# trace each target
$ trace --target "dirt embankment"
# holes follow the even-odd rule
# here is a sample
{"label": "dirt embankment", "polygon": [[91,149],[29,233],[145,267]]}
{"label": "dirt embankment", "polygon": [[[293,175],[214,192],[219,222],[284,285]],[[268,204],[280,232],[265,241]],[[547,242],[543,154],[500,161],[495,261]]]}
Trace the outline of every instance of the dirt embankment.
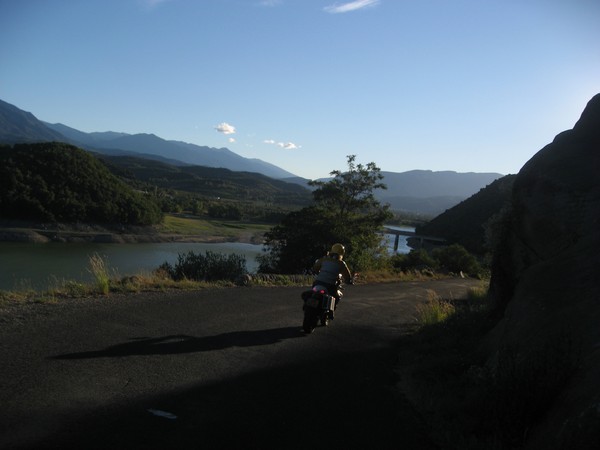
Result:
{"label": "dirt embankment", "polygon": [[151,243],[174,242],[195,242],[210,243],[229,242],[258,243],[259,237],[247,232],[234,236],[221,236],[208,234],[201,234],[189,235],[161,233],[151,227],[144,227],[121,229],[110,229],[97,226],[83,225],[66,226],[62,225],[17,226],[13,225],[5,226],[0,226],[0,242],[17,242],[40,243],[56,242],[105,243]]}

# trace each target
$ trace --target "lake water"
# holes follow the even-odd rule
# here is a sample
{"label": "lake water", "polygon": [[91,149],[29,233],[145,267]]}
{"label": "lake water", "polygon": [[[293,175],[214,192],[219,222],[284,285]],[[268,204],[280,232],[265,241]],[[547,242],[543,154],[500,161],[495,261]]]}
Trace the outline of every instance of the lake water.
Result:
{"label": "lake water", "polygon": [[258,264],[255,259],[262,251],[262,246],[258,245],[238,243],[221,243],[217,244],[193,243],[104,244],[62,243],[45,243],[41,244],[25,243],[0,242],[0,290],[8,290],[25,288],[42,289],[57,284],[57,280],[91,281],[92,277],[89,271],[89,258],[96,253],[104,258],[108,268],[119,276],[150,273],[164,262],[175,264],[179,255],[190,251],[203,254],[207,251],[226,254],[234,253],[246,257],[246,267],[251,272],[256,271]]}
{"label": "lake water", "polygon": [[[408,237],[406,236],[399,236],[398,248],[396,253],[405,254],[409,253],[411,249],[408,245],[407,241]],[[386,243],[389,250],[390,254],[394,253],[393,249],[396,236],[395,235],[385,234],[384,237],[384,242]],[[394,226],[386,225],[387,228],[397,230],[410,232],[415,233],[415,227],[401,226]]]}
{"label": "lake water", "polygon": [[[0,242],[0,290],[17,290],[31,288],[41,290],[57,285],[63,280],[92,281],[92,276],[89,271],[89,258],[96,253],[104,258],[108,267],[115,275],[122,276],[150,273],[164,262],[175,264],[179,255],[190,251],[203,254],[207,251],[218,253],[243,255],[246,259],[246,266],[249,272],[255,272],[259,266],[255,258],[262,253],[262,245],[238,243],[163,243],[129,244],[49,243],[40,244],[9,242]],[[406,243],[406,237],[400,236],[398,253],[407,253],[411,250]],[[384,239],[392,254],[395,236],[385,234]],[[414,231],[413,228],[395,227],[407,231]]]}

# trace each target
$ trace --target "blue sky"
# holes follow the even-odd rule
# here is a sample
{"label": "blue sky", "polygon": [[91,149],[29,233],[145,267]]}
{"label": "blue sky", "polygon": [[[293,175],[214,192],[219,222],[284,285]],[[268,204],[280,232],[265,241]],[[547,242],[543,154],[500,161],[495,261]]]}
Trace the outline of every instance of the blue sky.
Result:
{"label": "blue sky", "polygon": [[153,133],[163,138],[220,148],[224,146],[243,156],[265,160],[303,177],[318,178],[346,166],[346,155],[356,154],[359,163],[375,162],[382,170],[400,172],[416,169],[517,173],[525,162],[559,133],[574,126],[588,100],[600,90],[600,2],[596,0],[91,0],[0,0],[0,98],[51,123],[59,122],[83,131],[114,131],[130,133]]}

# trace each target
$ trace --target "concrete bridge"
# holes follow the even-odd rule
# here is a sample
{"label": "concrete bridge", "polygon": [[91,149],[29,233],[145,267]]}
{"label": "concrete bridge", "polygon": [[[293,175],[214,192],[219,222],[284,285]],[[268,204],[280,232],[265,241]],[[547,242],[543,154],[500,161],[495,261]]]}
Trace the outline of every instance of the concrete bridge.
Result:
{"label": "concrete bridge", "polygon": [[394,248],[394,252],[396,252],[398,248],[399,242],[399,236],[405,236],[413,238],[418,240],[419,244],[418,248],[422,248],[426,242],[437,245],[442,245],[446,242],[445,239],[436,237],[423,235],[419,235],[413,232],[409,231],[392,229],[393,228],[383,227],[383,234],[390,234],[395,235]]}

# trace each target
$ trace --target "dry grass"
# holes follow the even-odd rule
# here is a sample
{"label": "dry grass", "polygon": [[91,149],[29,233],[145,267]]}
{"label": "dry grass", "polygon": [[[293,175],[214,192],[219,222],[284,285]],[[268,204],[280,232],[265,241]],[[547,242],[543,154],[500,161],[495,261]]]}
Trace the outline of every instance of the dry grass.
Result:
{"label": "dry grass", "polygon": [[423,325],[431,325],[440,323],[448,319],[451,315],[455,313],[455,308],[449,301],[443,300],[435,291],[429,290],[427,291],[428,299],[426,303],[417,305],[417,314],[418,322]]}
{"label": "dry grass", "polygon": [[[53,284],[48,290],[41,292],[32,289],[29,284],[24,283],[17,289],[10,291],[0,291],[0,307],[13,303],[43,303],[56,302],[66,298],[83,298],[109,295],[111,293],[132,293],[177,290],[194,290],[210,288],[231,287],[237,285],[232,281],[196,281],[187,279],[173,280],[166,271],[158,269],[150,273],[141,273],[130,276],[120,277],[115,270],[109,267],[104,259],[99,254],[95,254],[90,257],[88,269],[95,279],[90,283],[61,279],[55,279]],[[426,274],[417,271],[405,272],[392,270],[363,271],[356,280],[359,284],[428,280],[444,277],[441,275]],[[312,283],[313,277],[309,275],[260,275],[251,275],[251,279],[247,284],[259,286],[306,286]]]}
{"label": "dry grass", "polygon": [[362,282],[369,283],[391,282],[406,281],[419,281],[444,278],[443,276],[438,274],[434,274],[430,272],[412,271],[386,270],[378,270],[376,271],[365,271],[360,273],[357,281],[360,283]]}

